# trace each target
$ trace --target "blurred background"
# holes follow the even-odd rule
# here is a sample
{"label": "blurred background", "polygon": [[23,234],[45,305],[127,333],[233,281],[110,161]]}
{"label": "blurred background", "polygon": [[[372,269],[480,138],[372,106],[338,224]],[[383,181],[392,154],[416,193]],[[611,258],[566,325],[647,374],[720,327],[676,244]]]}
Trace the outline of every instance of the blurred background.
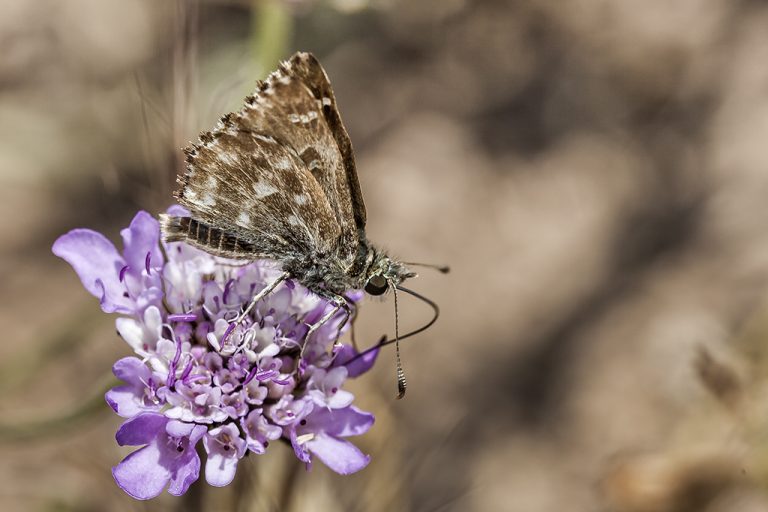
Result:
{"label": "blurred background", "polygon": [[[576,0],[565,2],[538,0],[162,0],[4,0],[0,8],[0,204],[0,320],[5,341],[0,346],[0,496],[3,511],[211,510],[750,512],[768,510],[768,23],[768,4],[747,0]],[[183,500],[165,495],[148,503],[135,502],[116,487],[108,470],[126,454],[112,438],[121,420],[102,402],[112,363],[130,351],[114,332],[114,318],[101,312],[69,266],[49,252],[55,237],[76,226],[100,230],[114,241],[138,208],[157,213],[169,206],[183,146],[240,104],[256,82],[297,49],[314,52],[328,72],[353,143],[368,210],[370,238],[407,260],[451,264],[450,276],[425,271],[410,286],[436,300],[444,312],[437,326],[402,346],[410,392],[403,401],[395,401],[394,351],[382,353],[375,371],[352,383],[360,406],[377,414],[375,428],[356,442],[373,460],[363,472],[344,478],[317,464],[311,473],[297,472],[291,450],[279,444],[264,457],[249,457],[230,488],[198,487]],[[370,345],[393,324],[392,303],[368,302],[358,318],[357,337]],[[406,327],[419,325],[430,312],[404,297],[401,308]]]}

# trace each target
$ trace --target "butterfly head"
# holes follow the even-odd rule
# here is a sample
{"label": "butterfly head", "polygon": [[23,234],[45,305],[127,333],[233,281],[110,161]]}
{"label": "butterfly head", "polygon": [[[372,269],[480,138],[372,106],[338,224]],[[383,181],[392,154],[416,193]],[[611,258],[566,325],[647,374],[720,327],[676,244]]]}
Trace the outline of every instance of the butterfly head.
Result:
{"label": "butterfly head", "polygon": [[416,277],[417,274],[409,270],[405,265],[386,256],[381,256],[372,267],[369,273],[364,288],[368,294],[376,296],[384,294],[390,286],[394,287],[400,284],[404,280],[412,277]]}

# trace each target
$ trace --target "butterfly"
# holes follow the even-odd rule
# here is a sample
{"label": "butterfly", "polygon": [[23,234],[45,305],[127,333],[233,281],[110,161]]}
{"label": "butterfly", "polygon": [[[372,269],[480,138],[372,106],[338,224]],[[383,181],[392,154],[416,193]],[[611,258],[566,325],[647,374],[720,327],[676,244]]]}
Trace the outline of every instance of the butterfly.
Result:
{"label": "butterfly", "polygon": [[175,193],[178,202],[189,210],[191,217],[161,215],[161,228],[166,242],[183,241],[216,256],[244,260],[268,259],[278,262],[284,273],[256,295],[234,323],[245,317],[257,302],[285,280],[294,279],[333,305],[327,314],[310,327],[305,339],[342,309],[345,313],[343,325],[353,312],[344,294],[349,290],[364,289],[369,295],[381,295],[390,290],[394,291],[396,314],[396,346],[398,397],[404,396],[406,385],[399,354],[399,339],[397,320],[397,290],[406,291],[433,306],[435,316],[430,324],[408,335],[420,332],[436,320],[438,309],[433,302],[399,285],[405,280],[417,276],[408,267],[368,241],[365,230],[367,215],[357,174],[351,141],[342,122],[328,76],[316,58],[311,53],[299,52],[283,63],[264,81],[258,82],[255,93],[247,97],[241,110],[223,116],[212,131],[201,134],[198,142],[186,148],[186,172],[177,180],[181,186]]}

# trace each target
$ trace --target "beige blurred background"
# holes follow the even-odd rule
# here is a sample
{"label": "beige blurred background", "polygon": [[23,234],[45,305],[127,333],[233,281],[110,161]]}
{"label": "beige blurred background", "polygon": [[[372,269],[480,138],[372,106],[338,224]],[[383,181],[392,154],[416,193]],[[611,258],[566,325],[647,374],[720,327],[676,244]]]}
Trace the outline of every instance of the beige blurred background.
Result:
{"label": "beige blurred background", "polygon": [[[760,1],[490,0],[180,1],[173,0],[4,0],[0,6],[0,305],[0,508],[5,511],[268,510],[591,512],[755,512],[768,510],[768,158],[768,5]],[[375,371],[352,383],[360,406],[376,413],[378,423],[357,443],[373,457],[369,468],[351,477],[337,476],[319,465],[307,475],[282,444],[242,464],[237,482],[224,490],[200,486],[182,500],[165,495],[149,503],[135,502],[116,487],[108,470],[126,454],[112,439],[119,422],[101,398],[112,362],[130,352],[114,333],[114,317],[102,314],[68,265],[50,253],[55,237],[76,226],[98,229],[114,240],[138,208],[157,213],[169,205],[181,147],[239,102],[278,61],[301,48],[317,54],[331,77],[355,150],[369,215],[369,237],[405,259],[452,264],[448,277],[425,271],[411,286],[439,302],[444,314],[434,328],[403,345],[410,388],[405,401],[395,401],[393,352],[383,353]],[[371,344],[393,324],[391,303],[369,302],[361,313],[357,336]],[[429,315],[425,307],[403,299],[403,322],[415,327]]]}

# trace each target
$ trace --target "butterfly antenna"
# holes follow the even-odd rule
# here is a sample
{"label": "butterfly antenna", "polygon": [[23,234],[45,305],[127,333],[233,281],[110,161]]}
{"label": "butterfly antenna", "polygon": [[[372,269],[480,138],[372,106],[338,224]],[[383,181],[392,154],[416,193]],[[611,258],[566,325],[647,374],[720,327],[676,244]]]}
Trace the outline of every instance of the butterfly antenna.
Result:
{"label": "butterfly antenna", "polygon": [[397,287],[393,286],[393,290],[395,314],[395,335],[396,357],[396,370],[398,389],[398,399],[402,399],[405,395],[407,384],[402,366],[401,360],[399,339],[399,317],[398,306]]}
{"label": "butterfly antenna", "polygon": [[[407,293],[424,302],[432,308],[433,312],[433,317],[425,325],[398,338],[401,340],[413,336],[426,330],[434,324],[437,320],[439,318],[440,312],[438,305],[430,299],[414,291],[399,285],[395,289]],[[393,342],[393,340],[387,340],[379,345],[385,345]]]}
{"label": "butterfly antenna", "polygon": [[[439,308],[435,302],[416,292],[398,285],[393,287],[393,291],[395,306],[395,339],[388,339],[384,336],[380,341],[371,347],[359,353],[345,363],[347,365],[379,349],[384,346],[394,343],[396,344],[396,357],[399,394],[398,399],[404,396],[406,385],[405,377],[402,368],[399,349],[399,342],[424,331],[433,325],[439,317],[440,312]],[[399,322],[397,297],[397,291],[401,291],[407,293],[424,302],[433,309],[433,317],[425,324],[421,327],[402,336],[399,335]]]}
{"label": "butterfly antenna", "polygon": [[419,266],[433,269],[438,271],[444,274],[450,273],[450,267],[446,265],[440,265],[423,263],[409,262],[404,262],[402,263],[408,266]]}

